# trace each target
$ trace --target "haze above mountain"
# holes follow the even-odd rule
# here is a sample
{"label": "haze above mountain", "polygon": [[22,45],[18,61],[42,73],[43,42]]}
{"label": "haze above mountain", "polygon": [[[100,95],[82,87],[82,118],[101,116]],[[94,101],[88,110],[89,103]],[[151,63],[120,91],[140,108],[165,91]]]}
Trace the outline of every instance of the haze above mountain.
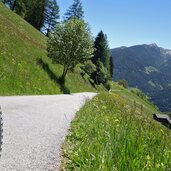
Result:
{"label": "haze above mountain", "polygon": [[111,49],[111,52],[113,57],[114,65],[115,65],[113,79],[118,80],[124,79],[128,81],[130,87],[136,87],[140,89],[147,94],[156,105],[163,111],[171,111],[171,106],[170,102],[171,100],[171,96],[168,95],[171,89],[171,50],[162,48],[163,47],[158,47],[155,43],[147,45],[147,44],[131,46],[132,47],[122,47]]}

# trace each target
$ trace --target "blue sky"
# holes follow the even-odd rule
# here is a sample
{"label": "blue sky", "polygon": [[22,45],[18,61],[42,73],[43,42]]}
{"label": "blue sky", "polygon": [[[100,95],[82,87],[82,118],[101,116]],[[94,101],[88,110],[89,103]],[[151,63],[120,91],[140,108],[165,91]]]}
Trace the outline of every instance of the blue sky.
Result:
{"label": "blue sky", "polygon": [[[147,44],[154,43],[165,48],[171,49],[171,0],[82,0],[84,12],[85,12],[85,19],[89,24],[94,37],[97,35],[100,30],[103,30],[106,35],[107,33],[110,48],[113,48],[123,46],[130,46],[138,44]],[[60,7],[61,18],[68,8],[73,2],[72,0],[57,0],[58,4]]]}

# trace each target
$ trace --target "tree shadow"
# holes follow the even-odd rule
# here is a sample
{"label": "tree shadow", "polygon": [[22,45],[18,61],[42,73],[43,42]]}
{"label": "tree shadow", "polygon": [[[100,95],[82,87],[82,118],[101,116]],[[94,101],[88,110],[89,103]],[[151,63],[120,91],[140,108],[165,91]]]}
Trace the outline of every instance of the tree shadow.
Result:
{"label": "tree shadow", "polygon": [[65,86],[65,82],[61,80],[61,78],[56,76],[56,75],[50,68],[48,64],[44,62],[40,57],[38,60],[37,58],[37,64],[41,67],[42,67],[43,70],[47,73],[51,80],[53,80],[56,84],[60,86],[60,91],[64,94],[70,94],[70,90]]}
{"label": "tree shadow", "polygon": [[[93,83],[93,79],[89,78],[88,79],[89,84],[90,83],[93,88],[97,89],[94,82]],[[85,73],[81,73],[81,76],[86,83],[87,81],[84,76],[85,76]]]}

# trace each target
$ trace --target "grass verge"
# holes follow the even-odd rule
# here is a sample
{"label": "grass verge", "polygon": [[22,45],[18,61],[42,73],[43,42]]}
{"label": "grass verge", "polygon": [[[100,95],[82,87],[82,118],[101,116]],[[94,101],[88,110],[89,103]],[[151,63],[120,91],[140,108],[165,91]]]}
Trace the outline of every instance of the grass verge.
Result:
{"label": "grass verge", "polygon": [[[152,112],[159,112],[149,104],[143,103],[144,107],[144,110],[141,109],[142,100],[126,90],[123,91],[127,91],[126,98],[121,95],[121,92],[110,94],[104,93],[97,96],[91,101],[86,104],[77,114],[75,119],[72,123],[71,129],[63,146],[63,151],[62,170],[71,170],[75,171],[79,170],[88,171],[144,171],[148,170],[153,171],[162,171],[171,170],[171,144],[170,140],[171,136],[171,131],[156,122],[152,118]],[[136,103],[128,99],[129,96],[132,100],[132,96],[136,99]]]}

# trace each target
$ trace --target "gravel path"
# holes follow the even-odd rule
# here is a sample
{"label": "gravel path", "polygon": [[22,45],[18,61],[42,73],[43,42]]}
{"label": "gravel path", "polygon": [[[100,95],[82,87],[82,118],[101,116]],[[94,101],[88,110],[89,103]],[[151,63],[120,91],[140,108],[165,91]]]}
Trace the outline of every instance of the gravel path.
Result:
{"label": "gravel path", "polygon": [[32,170],[37,171],[54,171],[58,170],[59,165],[60,161],[60,147],[69,128],[70,123],[73,118],[75,114],[85,102],[86,99],[90,99],[96,94],[92,93],[78,93],[80,94],[66,95],[38,96],[29,96],[7,97],[0,97],[0,105],[2,106],[4,127],[3,137],[2,156],[0,162],[0,171],[28,171]]}

